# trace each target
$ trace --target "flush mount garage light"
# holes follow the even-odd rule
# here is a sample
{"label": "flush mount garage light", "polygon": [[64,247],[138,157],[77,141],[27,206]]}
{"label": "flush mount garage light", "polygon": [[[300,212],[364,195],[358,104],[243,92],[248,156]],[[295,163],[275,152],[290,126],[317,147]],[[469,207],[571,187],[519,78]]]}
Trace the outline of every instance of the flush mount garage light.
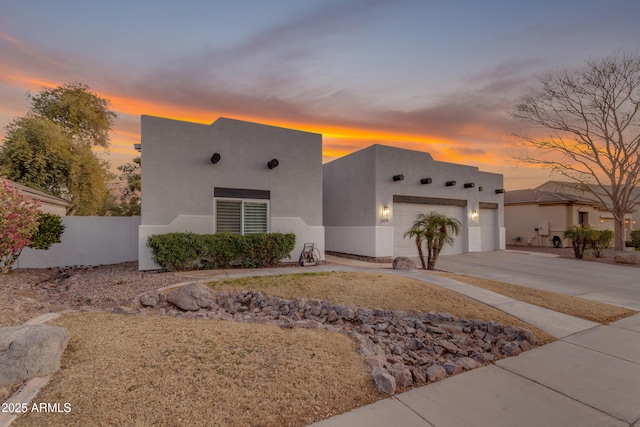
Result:
{"label": "flush mount garage light", "polygon": [[212,164],[216,164],[221,160],[221,156],[219,153],[215,153],[211,156],[210,160]]}
{"label": "flush mount garage light", "polygon": [[271,159],[267,164],[267,165],[269,169],[273,169],[275,168],[279,165],[279,161],[276,159]]}

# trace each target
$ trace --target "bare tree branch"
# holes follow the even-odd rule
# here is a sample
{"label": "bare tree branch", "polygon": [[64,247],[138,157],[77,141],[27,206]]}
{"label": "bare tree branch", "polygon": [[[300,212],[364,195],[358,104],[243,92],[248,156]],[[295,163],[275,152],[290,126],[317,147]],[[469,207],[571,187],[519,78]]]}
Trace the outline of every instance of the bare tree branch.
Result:
{"label": "bare tree branch", "polygon": [[635,207],[640,201],[640,161],[640,57],[628,55],[618,55],[595,60],[587,61],[585,67],[576,71],[560,71],[552,72],[542,78],[540,89],[522,98],[511,114],[522,122],[532,125],[537,132],[530,136],[524,133],[515,135],[526,147],[535,151],[535,155],[527,154],[515,158],[527,164],[547,168],[564,176],[579,184],[610,210],[615,219],[616,249],[624,249],[624,215]]}

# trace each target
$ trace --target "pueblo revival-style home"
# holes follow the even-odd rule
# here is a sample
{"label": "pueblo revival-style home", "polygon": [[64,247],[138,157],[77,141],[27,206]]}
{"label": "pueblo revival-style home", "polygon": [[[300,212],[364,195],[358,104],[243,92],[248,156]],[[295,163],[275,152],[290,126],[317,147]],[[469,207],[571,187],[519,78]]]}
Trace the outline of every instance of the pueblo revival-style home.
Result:
{"label": "pueblo revival-style home", "polygon": [[296,245],[290,257],[296,261],[305,242],[313,242],[324,254],[324,230],[322,223],[322,136],[317,134],[219,117],[211,126],[142,115],[141,162],[142,166],[142,209],[139,233],[139,269],[145,270],[158,268],[152,260],[150,251],[146,246],[148,235],[189,231],[197,233],[233,232],[243,234],[261,232],[292,232],[296,234]]}
{"label": "pueblo revival-style home", "polygon": [[149,235],[180,231],[200,233],[230,232],[241,233],[270,232],[292,232],[296,234],[296,245],[289,258],[295,262],[305,243],[315,243],[324,258],[325,251],[373,260],[386,260],[398,256],[417,256],[415,242],[403,236],[418,213],[439,212],[458,219],[463,227],[453,247],[444,249],[442,254],[504,249],[503,175],[481,172],[474,167],[434,161],[428,153],[375,145],[322,165],[322,135],[226,118],[220,118],[210,125],[199,124],[148,116],[142,116],[142,212],[139,233],[139,269],[157,269],[145,244]]}
{"label": "pueblo revival-style home", "polygon": [[503,175],[481,172],[475,167],[435,161],[428,153],[409,150],[380,145],[374,145],[323,165],[323,174],[325,245],[328,252],[339,254],[353,255],[372,260],[387,260],[397,256],[418,257],[418,252],[414,240],[404,236],[419,213],[437,212],[459,220],[461,224],[461,233],[455,240],[454,245],[443,248],[442,254],[453,254],[504,249],[503,184]]}

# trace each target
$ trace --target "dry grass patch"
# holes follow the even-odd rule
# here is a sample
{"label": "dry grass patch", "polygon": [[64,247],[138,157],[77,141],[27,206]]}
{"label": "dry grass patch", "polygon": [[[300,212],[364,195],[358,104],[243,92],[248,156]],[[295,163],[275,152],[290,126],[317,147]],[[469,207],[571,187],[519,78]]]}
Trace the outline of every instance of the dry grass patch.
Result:
{"label": "dry grass patch", "polygon": [[635,314],[637,311],[600,302],[548,291],[517,285],[469,276],[449,273],[437,273],[443,276],[485,289],[522,301],[559,312],[604,324],[610,323]]}
{"label": "dry grass patch", "polygon": [[333,272],[335,273],[316,273],[253,277],[238,279],[216,281],[208,284],[215,290],[226,289],[252,290],[287,299],[310,298],[330,301],[332,303],[359,307],[404,310],[413,309],[425,312],[447,312],[459,317],[470,319],[494,320],[502,324],[530,329],[536,336],[542,345],[555,340],[551,335],[503,312],[455,292],[411,278],[390,274]]}
{"label": "dry grass patch", "polygon": [[73,335],[62,361],[62,368],[36,398],[38,402],[70,402],[72,411],[66,414],[45,414],[31,413],[17,419],[16,426],[160,425],[165,426],[188,425],[193,426],[302,426],[383,398],[372,383],[369,368],[358,353],[355,342],[346,335],[324,331],[299,329],[287,330],[273,326],[220,321],[192,320],[150,316],[139,317],[101,313],[68,314],[51,323],[67,328]]}

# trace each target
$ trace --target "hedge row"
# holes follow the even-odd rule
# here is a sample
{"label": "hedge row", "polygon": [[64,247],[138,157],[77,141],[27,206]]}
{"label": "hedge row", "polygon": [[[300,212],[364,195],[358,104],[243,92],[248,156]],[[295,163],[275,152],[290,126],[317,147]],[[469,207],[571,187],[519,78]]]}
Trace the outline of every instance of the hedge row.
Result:
{"label": "hedge row", "polygon": [[295,245],[295,233],[264,233],[244,235],[227,233],[205,234],[199,234],[184,232],[153,235],[148,238],[147,245],[152,251],[152,256],[155,263],[168,271],[192,270],[202,268],[228,268],[234,266],[240,266],[250,268],[263,267],[278,264],[283,258],[288,258]]}

